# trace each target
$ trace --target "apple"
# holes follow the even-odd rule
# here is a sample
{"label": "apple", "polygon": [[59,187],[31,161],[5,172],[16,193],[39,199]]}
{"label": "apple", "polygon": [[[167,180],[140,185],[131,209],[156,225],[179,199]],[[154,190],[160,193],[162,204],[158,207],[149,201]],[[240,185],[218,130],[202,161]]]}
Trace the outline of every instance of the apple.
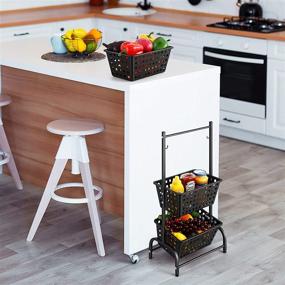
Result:
{"label": "apple", "polygon": [[137,39],[137,41],[135,41],[143,46],[143,51],[145,52],[149,52],[153,50],[153,44],[151,40],[143,38],[139,38],[141,39]]}

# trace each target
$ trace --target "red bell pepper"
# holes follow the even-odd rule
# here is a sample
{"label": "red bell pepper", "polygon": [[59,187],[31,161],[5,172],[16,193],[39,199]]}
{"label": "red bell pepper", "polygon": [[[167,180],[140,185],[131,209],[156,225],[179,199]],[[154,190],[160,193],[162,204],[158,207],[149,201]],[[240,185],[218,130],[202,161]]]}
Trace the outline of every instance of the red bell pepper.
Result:
{"label": "red bell pepper", "polygon": [[144,49],[142,45],[138,43],[134,42],[123,42],[121,46],[121,52],[128,55],[135,55],[142,54]]}

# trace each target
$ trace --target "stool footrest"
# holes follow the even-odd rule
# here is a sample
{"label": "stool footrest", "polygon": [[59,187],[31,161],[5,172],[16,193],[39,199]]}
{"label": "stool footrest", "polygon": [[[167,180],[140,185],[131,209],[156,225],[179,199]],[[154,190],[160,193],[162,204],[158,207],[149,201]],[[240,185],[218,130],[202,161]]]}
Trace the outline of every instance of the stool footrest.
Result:
{"label": "stool footrest", "polygon": [[[84,187],[83,183],[75,183],[70,182],[72,183],[67,183],[59,184],[56,188],[51,197],[52,199],[57,201],[60,202],[74,204],[79,204],[88,203],[88,199],[86,198],[71,198],[60,196],[56,194],[56,191],[61,189],[68,188],[80,187],[84,188]],[[95,185],[93,185],[93,189],[95,192],[95,200],[100,200],[98,199],[102,198],[103,192],[102,188],[99,187]]]}

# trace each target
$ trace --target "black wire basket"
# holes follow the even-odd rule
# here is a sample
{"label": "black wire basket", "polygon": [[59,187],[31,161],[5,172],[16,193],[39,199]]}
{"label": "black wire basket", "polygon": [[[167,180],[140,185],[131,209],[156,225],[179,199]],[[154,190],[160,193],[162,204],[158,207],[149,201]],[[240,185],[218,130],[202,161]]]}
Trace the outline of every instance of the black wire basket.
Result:
{"label": "black wire basket", "polygon": [[[175,176],[179,176],[185,172],[169,177],[165,178],[165,184],[166,202],[165,209],[173,215],[179,217],[190,212],[205,208],[210,206],[214,204],[219,187],[222,179],[216,177],[208,174],[208,184],[203,186],[196,185],[195,189],[181,193],[177,193],[170,190],[170,185],[172,181]],[[162,207],[164,199],[164,192],[162,188],[162,179],[154,182],[155,186],[156,186],[160,207]],[[192,170],[186,172],[192,172]]]}
{"label": "black wire basket", "polygon": [[[212,227],[202,233],[198,234],[183,241],[178,240],[171,232],[169,229],[165,228],[165,241],[167,245],[177,252],[180,259],[203,248],[211,244],[218,230],[222,226],[222,222],[217,219],[204,210],[200,210],[200,219],[208,222]],[[162,237],[162,220],[158,218],[155,221],[157,228],[157,236],[160,240]]]}
{"label": "black wire basket", "polygon": [[131,81],[133,81],[154,75],[156,74],[163,73],[166,69],[172,47],[169,47],[162,49],[150,52],[132,56],[121,53],[105,50],[107,55],[112,75],[119,78]]}

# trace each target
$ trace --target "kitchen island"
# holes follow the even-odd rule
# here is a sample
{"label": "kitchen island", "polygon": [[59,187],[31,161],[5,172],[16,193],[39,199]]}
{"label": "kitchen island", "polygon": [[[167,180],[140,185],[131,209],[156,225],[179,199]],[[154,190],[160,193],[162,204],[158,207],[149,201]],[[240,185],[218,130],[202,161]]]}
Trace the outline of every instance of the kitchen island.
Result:
{"label": "kitchen island", "polygon": [[[218,67],[209,66],[170,59],[166,72],[131,83],[111,76],[107,58],[101,61],[84,63],[58,63],[42,60],[41,55],[50,51],[49,39],[44,37],[3,43],[1,56],[2,94],[11,96],[13,101],[3,112],[3,118],[10,144],[21,176],[23,181],[44,187],[48,178],[61,137],[46,132],[46,124],[55,119],[71,117],[90,118],[102,121],[105,125],[105,131],[101,134],[87,138],[94,183],[104,188],[104,197],[100,206],[104,211],[117,215],[124,216],[124,253],[130,255],[147,248],[149,239],[155,235],[155,225],[152,221],[160,212],[156,191],[153,182],[161,177],[161,131],[175,132],[207,125],[210,120],[214,123],[214,158],[213,173],[218,176],[219,150],[219,81],[220,71]],[[167,153],[167,174],[170,175],[196,168],[208,169],[208,142],[207,131],[197,134],[191,134],[183,138],[173,138],[169,143]],[[64,189],[62,195],[76,196],[79,191]],[[71,178],[69,167],[64,173],[63,182]],[[213,210],[217,216],[217,201]]]}

